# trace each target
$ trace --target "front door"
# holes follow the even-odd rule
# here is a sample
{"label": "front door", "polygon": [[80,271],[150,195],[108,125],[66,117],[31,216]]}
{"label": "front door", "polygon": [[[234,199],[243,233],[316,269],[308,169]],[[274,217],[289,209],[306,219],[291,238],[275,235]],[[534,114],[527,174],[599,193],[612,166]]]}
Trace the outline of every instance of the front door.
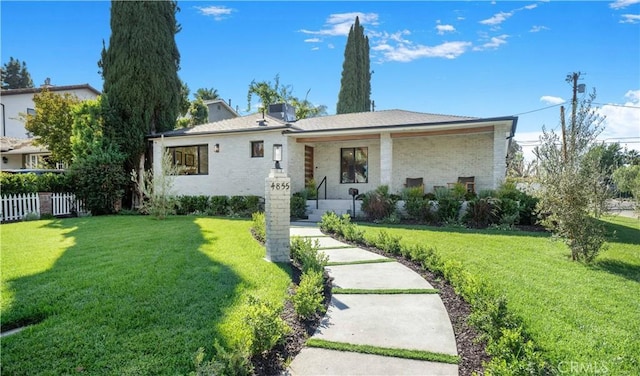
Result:
{"label": "front door", "polygon": [[310,146],[305,146],[305,186],[310,181],[314,179],[314,148]]}

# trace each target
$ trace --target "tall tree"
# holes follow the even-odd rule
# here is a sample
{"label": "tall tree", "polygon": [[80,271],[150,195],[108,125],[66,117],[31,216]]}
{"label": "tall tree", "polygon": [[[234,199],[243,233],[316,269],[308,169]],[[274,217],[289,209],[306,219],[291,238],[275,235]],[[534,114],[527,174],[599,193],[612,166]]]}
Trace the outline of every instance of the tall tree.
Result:
{"label": "tall tree", "polygon": [[45,89],[32,97],[35,105],[35,115],[25,115],[25,128],[36,137],[34,143],[46,146],[51,153],[53,162],[61,162],[70,163],[73,158],[70,138],[72,133],[72,127],[74,119],[72,110],[80,101],[76,96],[68,93],[62,94],[57,94]]}
{"label": "tall tree", "polygon": [[0,69],[2,82],[2,89],[7,89],[30,88],[35,87],[26,66],[26,62],[19,62],[21,61],[10,56],[10,60]]}
{"label": "tall tree", "polygon": [[535,151],[539,161],[538,177],[542,186],[538,192],[540,199],[537,210],[545,216],[542,224],[567,243],[571,251],[572,259],[590,262],[596,257],[604,243],[604,235],[602,225],[591,216],[590,209],[603,207],[598,201],[602,199],[601,190],[596,188],[603,182],[603,175],[599,166],[599,159],[590,157],[595,154],[589,152],[596,144],[596,138],[602,131],[603,118],[590,106],[595,99],[595,91],[585,99],[578,101],[576,93],[580,72],[568,76],[567,81],[573,84],[573,96],[571,112],[567,128],[563,108],[561,108],[561,123],[563,132],[561,136],[543,127],[543,134],[540,138],[541,144]]}
{"label": "tall tree", "polygon": [[145,135],[174,129],[180,105],[182,85],[177,73],[179,69],[180,56],[175,40],[175,35],[179,32],[180,28],[176,21],[177,5],[175,1],[111,1],[111,34],[108,48],[103,48],[101,61],[99,62],[104,80],[103,101],[105,119],[104,134],[107,139],[116,145],[126,155],[125,171],[139,170],[145,150]]}
{"label": "tall tree", "polygon": [[195,96],[195,98],[203,101],[220,99],[220,95],[218,94],[217,89],[209,88],[200,88],[196,91]]}
{"label": "tall tree", "polygon": [[270,81],[263,81],[257,82],[254,80],[250,83],[248,93],[248,100],[247,111],[251,111],[251,100],[254,94],[261,99],[261,103],[260,110],[266,110],[270,104],[281,103],[287,103],[293,106],[295,110],[297,119],[301,119],[326,115],[326,105],[313,105],[307,98],[310,90],[308,90],[304,100],[301,100],[293,95],[291,85],[280,85],[279,75],[276,75],[273,85]]}
{"label": "tall tree", "polygon": [[337,114],[360,112],[366,112],[371,110],[371,102],[370,98],[371,92],[371,78],[369,48],[369,41],[368,37],[364,35],[364,29],[361,25],[357,16],[355,22],[350,29],[345,49],[340,91],[337,106]]}

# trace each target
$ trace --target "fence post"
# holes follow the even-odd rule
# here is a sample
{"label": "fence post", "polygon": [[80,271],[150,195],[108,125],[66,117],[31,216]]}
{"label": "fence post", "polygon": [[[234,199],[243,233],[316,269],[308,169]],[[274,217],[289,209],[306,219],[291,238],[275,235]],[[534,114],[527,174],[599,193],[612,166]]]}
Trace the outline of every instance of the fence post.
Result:
{"label": "fence post", "polygon": [[52,193],[50,192],[38,192],[38,194],[40,205],[39,210],[40,218],[44,215],[53,215]]}

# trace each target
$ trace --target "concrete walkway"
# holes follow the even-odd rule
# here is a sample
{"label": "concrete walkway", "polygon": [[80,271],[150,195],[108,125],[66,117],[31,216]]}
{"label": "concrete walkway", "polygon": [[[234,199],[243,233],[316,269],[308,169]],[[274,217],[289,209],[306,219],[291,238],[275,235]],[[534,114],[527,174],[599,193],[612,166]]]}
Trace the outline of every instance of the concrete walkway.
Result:
{"label": "concrete walkway", "polygon": [[[342,343],[400,349],[419,350],[442,354],[457,355],[454,333],[445,307],[438,294],[340,294],[334,293],[328,311],[312,338]],[[290,375],[458,375],[458,366],[450,364],[305,347],[292,362],[287,372]],[[433,289],[431,285],[418,274],[398,262],[387,262],[328,266],[327,270],[334,280],[333,285],[337,288],[366,290],[377,289]],[[347,263],[357,261],[384,260],[383,256],[342,243],[321,233],[316,224],[292,223],[290,235],[307,237],[319,241],[321,250],[328,255],[330,262]]]}

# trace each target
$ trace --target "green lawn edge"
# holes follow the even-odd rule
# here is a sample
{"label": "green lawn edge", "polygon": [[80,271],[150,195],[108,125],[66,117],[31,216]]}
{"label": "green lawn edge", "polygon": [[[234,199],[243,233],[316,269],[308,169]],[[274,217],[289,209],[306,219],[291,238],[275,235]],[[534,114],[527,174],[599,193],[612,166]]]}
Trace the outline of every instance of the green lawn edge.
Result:
{"label": "green lawn edge", "polygon": [[334,287],[332,290],[332,294],[364,294],[362,295],[371,294],[434,294],[438,294],[440,290],[436,289],[362,289],[342,288],[338,288]]}
{"label": "green lawn edge", "polygon": [[330,341],[314,338],[309,338],[306,343],[307,346],[332,350],[353,352],[360,353],[393,357],[399,358],[429,361],[457,365],[461,357],[452,355],[419,350],[415,350],[391,348],[373,346]]}

